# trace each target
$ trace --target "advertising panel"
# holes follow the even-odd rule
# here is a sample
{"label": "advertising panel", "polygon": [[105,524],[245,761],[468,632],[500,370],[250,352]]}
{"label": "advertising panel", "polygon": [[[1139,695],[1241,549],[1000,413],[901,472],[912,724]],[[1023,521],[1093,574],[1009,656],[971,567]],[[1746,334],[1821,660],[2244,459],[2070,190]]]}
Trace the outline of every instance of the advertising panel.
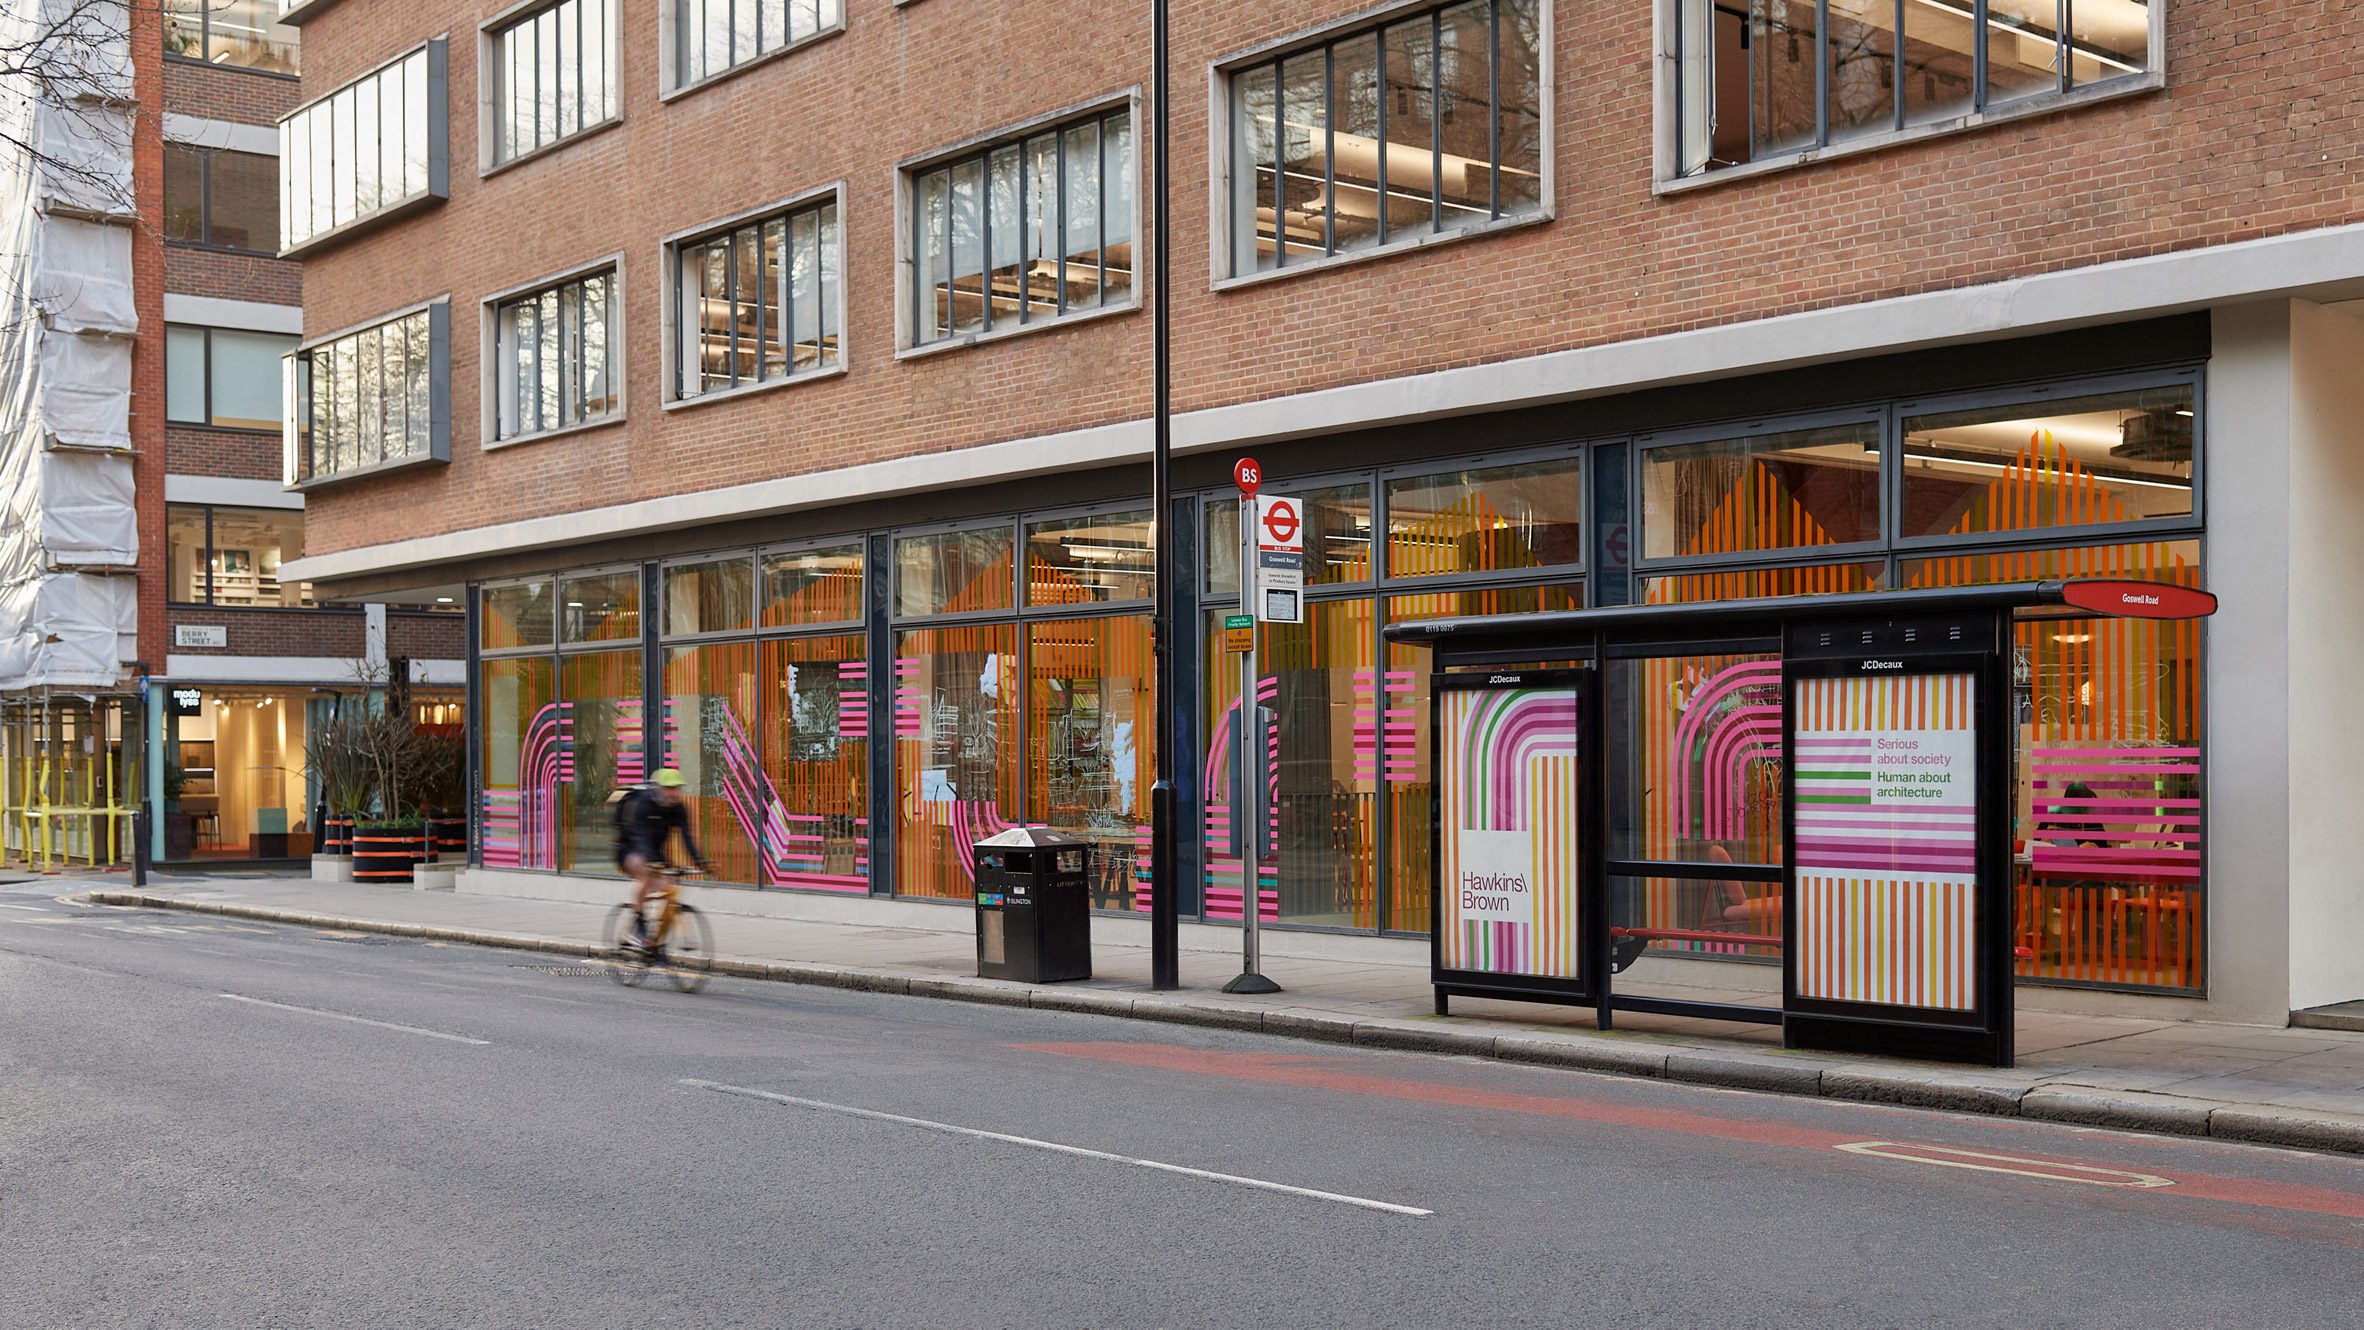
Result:
{"label": "advertising panel", "polygon": [[1581,699],[1578,683],[1566,671],[1440,679],[1437,694],[1437,964],[1438,970],[1576,981],[1581,977],[1580,743]]}

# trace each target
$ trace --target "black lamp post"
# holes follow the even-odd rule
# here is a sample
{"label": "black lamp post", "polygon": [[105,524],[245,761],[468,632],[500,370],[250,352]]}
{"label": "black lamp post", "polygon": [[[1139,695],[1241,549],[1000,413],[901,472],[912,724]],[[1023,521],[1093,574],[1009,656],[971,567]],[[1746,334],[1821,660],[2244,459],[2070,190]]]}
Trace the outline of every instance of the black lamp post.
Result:
{"label": "black lamp post", "polygon": [[1152,142],[1153,466],[1153,519],[1156,535],[1153,614],[1153,659],[1155,698],[1159,719],[1155,740],[1155,779],[1152,790],[1151,903],[1152,989],[1167,990],[1178,988],[1178,822],[1173,774],[1179,733],[1172,719],[1178,714],[1174,607],[1175,575],[1170,419],[1169,204],[1168,0],[1152,0],[1152,100],[1154,123]]}

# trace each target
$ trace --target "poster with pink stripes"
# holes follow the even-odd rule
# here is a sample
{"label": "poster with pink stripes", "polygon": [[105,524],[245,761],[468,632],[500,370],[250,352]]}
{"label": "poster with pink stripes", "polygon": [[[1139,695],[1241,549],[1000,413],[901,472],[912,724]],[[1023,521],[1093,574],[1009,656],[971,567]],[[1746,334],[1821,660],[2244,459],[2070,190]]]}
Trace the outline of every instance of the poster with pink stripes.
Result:
{"label": "poster with pink stripes", "polygon": [[1791,693],[1794,723],[1795,984],[1802,998],[1968,1012],[1977,1006],[1975,955],[1977,829],[1976,680],[1967,672],[1803,678]]}
{"label": "poster with pink stripes", "polygon": [[1573,686],[1513,686],[1441,688],[1437,695],[1437,780],[1439,901],[1436,921],[1441,969],[1571,979],[1580,976],[1579,695]]}

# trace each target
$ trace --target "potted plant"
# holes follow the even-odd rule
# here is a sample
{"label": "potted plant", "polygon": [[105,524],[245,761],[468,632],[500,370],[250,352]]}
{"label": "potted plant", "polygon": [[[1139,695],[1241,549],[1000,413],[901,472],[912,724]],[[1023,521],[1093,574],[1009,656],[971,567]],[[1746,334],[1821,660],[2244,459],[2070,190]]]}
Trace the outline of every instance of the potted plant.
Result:
{"label": "potted plant", "polygon": [[179,805],[188,783],[187,773],[180,764],[167,760],[163,767],[162,776],[164,807],[164,858],[168,861],[186,860],[194,857],[197,839],[195,814],[181,811]]}

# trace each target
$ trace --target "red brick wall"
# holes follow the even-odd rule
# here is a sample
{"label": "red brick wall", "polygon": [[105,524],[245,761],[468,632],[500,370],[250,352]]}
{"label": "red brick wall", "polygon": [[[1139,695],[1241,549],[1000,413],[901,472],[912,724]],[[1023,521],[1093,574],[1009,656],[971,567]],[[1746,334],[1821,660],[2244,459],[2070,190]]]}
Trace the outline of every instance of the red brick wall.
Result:
{"label": "red brick wall", "polygon": [[[136,533],[142,555],[136,571],[138,613],[134,659],[145,662],[150,673],[163,673],[170,637],[165,618],[166,585],[164,475],[167,468],[164,423],[162,208],[162,145],[160,116],[137,113],[132,128],[133,186],[141,223],[132,236],[133,287],[136,317],[142,334],[133,343],[129,434],[131,439]],[[164,93],[160,6],[128,7],[135,97],[143,108],[156,105]]]}
{"label": "red brick wall", "polygon": [[389,611],[387,624],[388,654],[416,659],[461,659],[466,653],[465,619],[460,615],[443,613],[408,613]]}
{"label": "red brick wall", "polygon": [[286,305],[302,304],[301,265],[295,261],[175,245],[167,247],[167,287],[172,293]]}
{"label": "red brick wall", "polygon": [[[169,624],[213,625],[226,627],[227,646],[223,648],[168,646],[172,654],[186,656],[314,656],[359,659],[364,653],[364,612],[358,608],[325,610],[277,610],[214,606],[174,607],[168,611]],[[169,629],[164,640],[170,645]]]}
{"label": "red brick wall", "polygon": [[222,430],[176,424],[165,431],[164,438],[168,469],[174,474],[278,481],[282,479],[283,444],[280,436],[246,431]]}
{"label": "red brick wall", "polygon": [[244,123],[273,125],[301,102],[301,86],[296,80],[228,67],[215,66],[184,60],[159,60],[162,64],[166,105],[171,112]]}
{"label": "red brick wall", "polygon": [[[476,176],[476,22],[501,0],[339,6],[306,27],[307,93],[320,94],[430,35],[451,31],[452,170],[450,203],[320,254],[306,266],[308,327],[333,328],[442,292],[453,296],[453,463],[315,494],[308,537],[314,552],[1139,417],[1148,412],[1148,320],[1131,316],[908,361],[895,360],[894,162],[1025,118],[1147,81],[1144,11],[1080,1],[848,0],[846,33],[670,103],[659,103],[656,0],[624,0],[623,125],[487,180]],[[2364,9],[2338,0],[2294,0],[2271,7],[2175,5],[2170,13],[2167,90],[1674,196],[1653,195],[1652,5],[1641,0],[1559,0],[1555,12],[1554,222],[1231,292],[1209,291],[1208,62],[1363,6],[1363,0],[1318,0],[1286,7],[1223,0],[1177,6],[1174,53],[1176,392],[1182,410],[2341,223],[2364,217],[2354,146],[2364,129],[2364,90],[2347,57],[2364,42]],[[845,182],[848,375],[733,402],[660,413],[660,239],[663,235],[837,179]],[[621,249],[626,256],[629,425],[485,454],[478,437],[478,301],[486,292]]]}

